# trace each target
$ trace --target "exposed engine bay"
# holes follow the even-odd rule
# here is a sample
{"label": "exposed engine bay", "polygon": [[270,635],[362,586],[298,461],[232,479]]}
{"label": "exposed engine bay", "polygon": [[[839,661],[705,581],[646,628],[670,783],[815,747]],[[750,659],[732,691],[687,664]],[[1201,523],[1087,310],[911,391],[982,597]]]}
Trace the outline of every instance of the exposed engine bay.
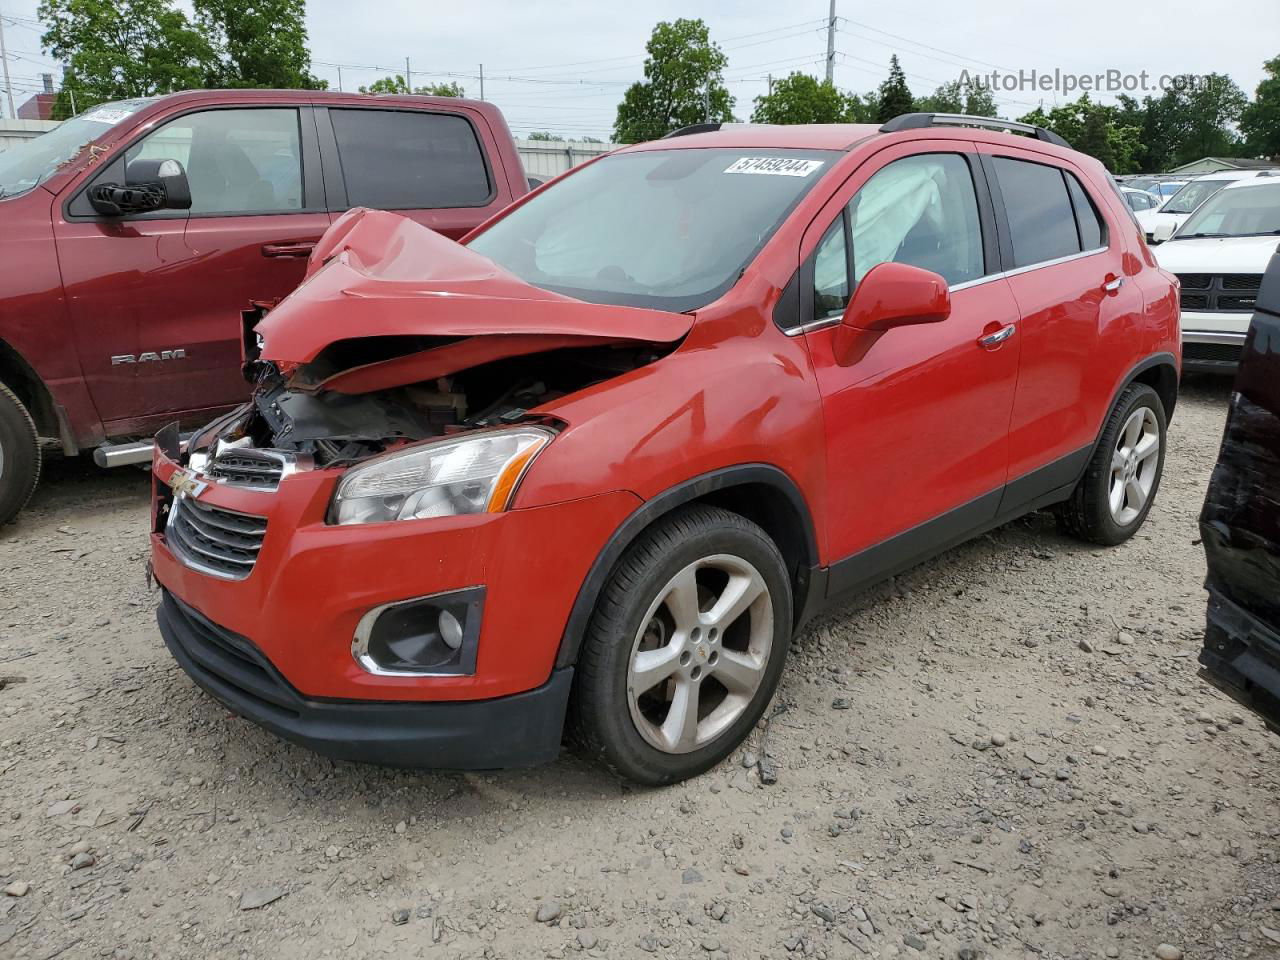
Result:
{"label": "exposed engine bay", "polygon": [[552,400],[653,362],[665,352],[650,345],[565,348],[550,353],[507,358],[433,380],[357,395],[329,391],[296,388],[300,371],[287,378],[275,363],[258,360],[248,365],[256,384],[251,408],[219,422],[204,442],[221,441],[222,446],[274,449],[309,455],[317,466],[341,466],[359,461],[407,443],[451,435],[477,428],[509,425],[529,420],[531,410]]}

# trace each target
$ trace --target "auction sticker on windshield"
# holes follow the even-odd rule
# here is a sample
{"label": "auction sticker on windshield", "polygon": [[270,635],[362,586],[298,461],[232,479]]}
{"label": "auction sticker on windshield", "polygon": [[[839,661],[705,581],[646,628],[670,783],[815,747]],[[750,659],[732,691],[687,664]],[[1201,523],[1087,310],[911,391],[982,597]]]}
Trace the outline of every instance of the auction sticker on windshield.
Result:
{"label": "auction sticker on windshield", "polygon": [[806,177],[824,165],[824,161],[793,158],[765,157],[744,157],[737,160],[723,171],[727,174],[752,174]]}

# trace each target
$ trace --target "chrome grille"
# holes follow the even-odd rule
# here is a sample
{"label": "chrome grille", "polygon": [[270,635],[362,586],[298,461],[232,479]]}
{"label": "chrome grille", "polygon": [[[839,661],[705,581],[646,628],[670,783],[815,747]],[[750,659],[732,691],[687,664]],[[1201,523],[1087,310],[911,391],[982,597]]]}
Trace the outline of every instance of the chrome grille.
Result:
{"label": "chrome grille", "polygon": [[230,448],[219,453],[207,463],[202,472],[208,478],[217,482],[269,491],[276,490],[286,471],[286,467],[293,463],[293,458],[289,455],[272,451],[257,450],[249,448]]}
{"label": "chrome grille", "polygon": [[172,505],[166,529],[166,540],[171,550],[187,565],[212,575],[230,579],[244,579],[252,571],[266,533],[267,520],[263,517],[232,512],[186,497],[176,497]]}

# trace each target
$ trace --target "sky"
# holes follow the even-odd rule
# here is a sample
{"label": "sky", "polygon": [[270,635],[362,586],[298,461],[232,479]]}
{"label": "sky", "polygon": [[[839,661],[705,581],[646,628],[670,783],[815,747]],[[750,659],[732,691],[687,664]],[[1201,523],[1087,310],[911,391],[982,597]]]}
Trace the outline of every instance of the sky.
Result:
{"label": "sky", "polygon": [[[470,96],[480,96],[479,72],[483,63],[485,98],[500,105],[517,137],[542,129],[568,137],[609,138],[617,106],[627,85],[643,77],[644,46],[657,21],[701,17],[729,59],[725,75],[738,119],[748,120],[754,98],[766,92],[769,78],[797,71],[824,75],[828,0],[711,2],[658,0],[627,4],[565,0],[539,4],[516,0],[470,0],[463,2],[309,0],[307,18],[314,72],[335,87],[353,90],[391,72],[404,73],[407,56],[414,83],[456,79]],[[963,75],[1028,72],[1090,75],[1111,70],[1132,76],[1146,70],[1153,85],[1161,75],[1227,73],[1251,96],[1263,76],[1262,62],[1280,55],[1280,4],[1275,0],[1234,0],[1228,16],[1206,16],[1203,0],[1180,0],[1122,5],[1112,0],[1074,0],[1070,3],[922,0],[890,4],[837,0],[835,83],[843,89],[864,93],[885,79],[890,55],[896,53],[917,97]],[[16,99],[20,103],[39,87],[39,75],[58,67],[40,52],[35,0],[0,0]],[[1002,115],[1016,118],[1042,102],[1047,108],[1080,96],[1059,89],[996,90]],[[1109,103],[1115,96],[1104,93],[1093,97]]]}

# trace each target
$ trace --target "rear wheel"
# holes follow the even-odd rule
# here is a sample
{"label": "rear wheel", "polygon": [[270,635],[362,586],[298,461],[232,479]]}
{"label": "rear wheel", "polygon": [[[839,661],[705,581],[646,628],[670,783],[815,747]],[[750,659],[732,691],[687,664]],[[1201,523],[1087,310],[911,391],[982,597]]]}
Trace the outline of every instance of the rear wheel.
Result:
{"label": "rear wheel", "polygon": [[780,552],[762,529],[736,514],[715,507],[697,506],[680,510],[651,528],[626,552],[604,588],[587,631],[575,684],[573,719],[578,738],[591,755],[625,777],[649,785],[671,784],[706,771],[739,746],[759,719],[777,687],[791,634],[792,602],[789,578]]}
{"label": "rear wheel", "polygon": [[35,425],[24,405],[6,386],[0,383],[0,526],[12,520],[29,500],[37,484],[41,467],[41,457]]}
{"label": "rear wheel", "polygon": [[1149,385],[1134,383],[1123,391],[1104,428],[1100,441],[1083,477],[1071,497],[1058,511],[1059,522],[1066,531],[1088,541],[1104,545],[1116,545],[1130,538],[1140,528],[1152,506],[1162,476],[1166,443],[1166,414],[1158,394]]}

